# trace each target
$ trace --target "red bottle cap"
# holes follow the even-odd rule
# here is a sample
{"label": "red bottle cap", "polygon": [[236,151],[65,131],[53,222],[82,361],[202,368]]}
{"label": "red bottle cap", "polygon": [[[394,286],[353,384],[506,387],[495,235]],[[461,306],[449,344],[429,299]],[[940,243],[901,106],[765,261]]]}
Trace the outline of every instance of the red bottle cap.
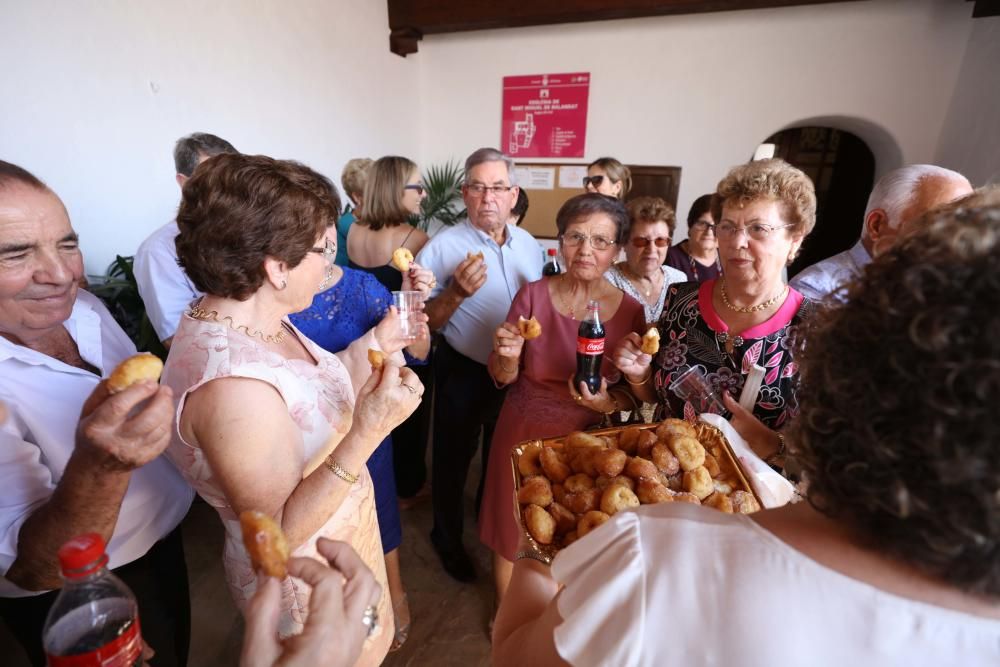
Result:
{"label": "red bottle cap", "polygon": [[108,558],[105,552],[105,544],[102,537],[96,533],[88,533],[73,538],[64,544],[58,551],[58,557],[63,575],[68,578],[80,578],[88,575],[105,566],[108,562]]}
{"label": "red bottle cap", "polygon": [[547,255],[550,256],[555,256],[557,252],[555,248],[549,248],[547,251]]}

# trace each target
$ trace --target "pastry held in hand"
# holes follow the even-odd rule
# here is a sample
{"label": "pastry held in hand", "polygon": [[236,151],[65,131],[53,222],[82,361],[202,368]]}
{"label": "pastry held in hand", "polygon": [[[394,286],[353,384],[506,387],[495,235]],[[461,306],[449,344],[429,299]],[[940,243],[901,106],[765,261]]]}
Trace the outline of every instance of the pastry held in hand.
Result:
{"label": "pastry held in hand", "polygon": [[244,545],[250,557],[255,570],[260,570],[265,574],[283,580],[287,575],[287,561],[289,557],[289,548],[285,537],[279,525],[268,515],[258,511],[248,510],[240,513],[240,523]]}
{"label": "pastry held in hand", "polygon": [[367,351],[368,360],[373,370],[378,370],[382,368],[384,364],[385,355],[383,352],[370,348]]}
{"label": "pastry held in hand", "polygon": [[530,319],[526,319],[522,316],[519,316],[518,323],[518,328],[522,337],[526,340],[531,340],[540,336],[542,332],[542,328],[540,324],[533,315]]}
{"label": "pastry held in hand", "polygon": [[408,272],[413,261],[414,257],[410,250],[404,247],[400,247],[393,252],[391,261],[394,267],[403,273]]}
{"label": "pastry held in hand", "polygon": [[475,253],[469,252],[467,254],[467,259],[478,258],[479,261],[484,261],[484,253],[481,251]]}
{"label": "pastry held in hand", "polygon": [[110,394],[117,393],[138,382],[146,380],[158,381],[163,369],[163,363],[157,356],[147,353],[143,353],[127,358],[115,368],[107,380],[107,388]]}
{"label": "pastry held in hand", "polygon": [[658,352],[660,344],[660,338],[659,333],[656,327],[652,327],[642,336],[641,352],[651,355],[656,355]]}

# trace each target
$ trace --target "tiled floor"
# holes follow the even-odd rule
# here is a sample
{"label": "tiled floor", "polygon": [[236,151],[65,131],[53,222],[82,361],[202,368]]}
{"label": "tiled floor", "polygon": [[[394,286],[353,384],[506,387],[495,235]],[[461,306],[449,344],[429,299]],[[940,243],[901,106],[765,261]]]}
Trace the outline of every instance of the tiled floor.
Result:
{"label": "tiled floor", "polygon": [[[477,542],[471,508],[466,518],[466,542],[477,563],[480,576],[476,584],[460,584],[444,573],[430,543],[431,510],[429,499],[402,514],[404,533],[401,558],[404,581],[408,591],[413,620],[410,638],[400,651],[389,655],[383,664],[389,666],[475,667],[489,664],[489,643],[486,629],[493,598],[492,581],[489,572],[489,552]],[[196,503],[184,523],[184,536],[191,589],[192,616],[191,667],[225,667],[237,664],[243,626],[226,587],[221,564],[222,530],[215,512],[205,504]],[[20,649],[0,624],[0,664],[9,667],[28,667]],[[478,471],[478,462],[474,462],[470,470]]]}

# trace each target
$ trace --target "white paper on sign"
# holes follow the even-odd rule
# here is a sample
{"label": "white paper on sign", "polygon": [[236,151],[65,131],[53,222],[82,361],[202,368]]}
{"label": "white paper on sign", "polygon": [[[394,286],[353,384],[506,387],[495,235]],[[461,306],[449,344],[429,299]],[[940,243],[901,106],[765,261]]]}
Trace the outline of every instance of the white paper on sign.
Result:
{"label": "white paper on sign", "polygon": [[744,439],[740,436],[726,419],[719,415],[707,413],[703,413],[698,417],[705,422],[720,429],[730,444],[750,482],[765,508],[773,508],[782,506],[790,502],[795,494],[794,486],[785,478],[776,472],[753,452]]}
{"label": "white paper on sign", "polygon": [[587,174],[587,167],[582,165],[565,165],[559,167],[559,187],[563,189],[578,189],[583,193],[583,179]]}
{"label": "white paper on sign", "polygon": [[523,186],[528,190],[550,190],[554,189],[555,179],[555,167],[530,167],[526,169],[528,173],[525,180],[519,181],[519,185]]}

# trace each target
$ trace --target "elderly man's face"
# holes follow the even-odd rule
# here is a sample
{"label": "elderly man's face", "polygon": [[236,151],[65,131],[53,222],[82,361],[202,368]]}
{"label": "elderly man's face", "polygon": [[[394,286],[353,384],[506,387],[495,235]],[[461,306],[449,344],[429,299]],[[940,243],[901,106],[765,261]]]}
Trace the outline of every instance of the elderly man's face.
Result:
{"label": "elderly man's face", "polygon": [[901,216],[897,224],[894,220],[895,227],[885,227],[874,242],[872,250],[873,257],[877,257],[889,250],[912,223],[929,211],[971,193],[973,189],[968,180],[951,178],[927,178],[919,183],[913,200]]}
{"label": "elderly man's face", "polygon": [[463,188],[463,196],[472,225],[487,233],[505,225],[510,217],[511,210],[517,200],[518,190],[515,186],[507,191],[493,191],[488,189],[480,194],[475,192],[478,186],[489,188],[502,188],[510,186],[510,178],[505,161],[491,161],[479,164],[472,168],[467,175],[466,182]]}
{"label": "elderly man's face", "polygon": [[53,193],[17,184],[0,191],[0,334],[16,342],[24,342],[43,336],[62,324],[70,316],[77,294],[77,282],[83,274],[83,262],[76,235],[61,202]]}

